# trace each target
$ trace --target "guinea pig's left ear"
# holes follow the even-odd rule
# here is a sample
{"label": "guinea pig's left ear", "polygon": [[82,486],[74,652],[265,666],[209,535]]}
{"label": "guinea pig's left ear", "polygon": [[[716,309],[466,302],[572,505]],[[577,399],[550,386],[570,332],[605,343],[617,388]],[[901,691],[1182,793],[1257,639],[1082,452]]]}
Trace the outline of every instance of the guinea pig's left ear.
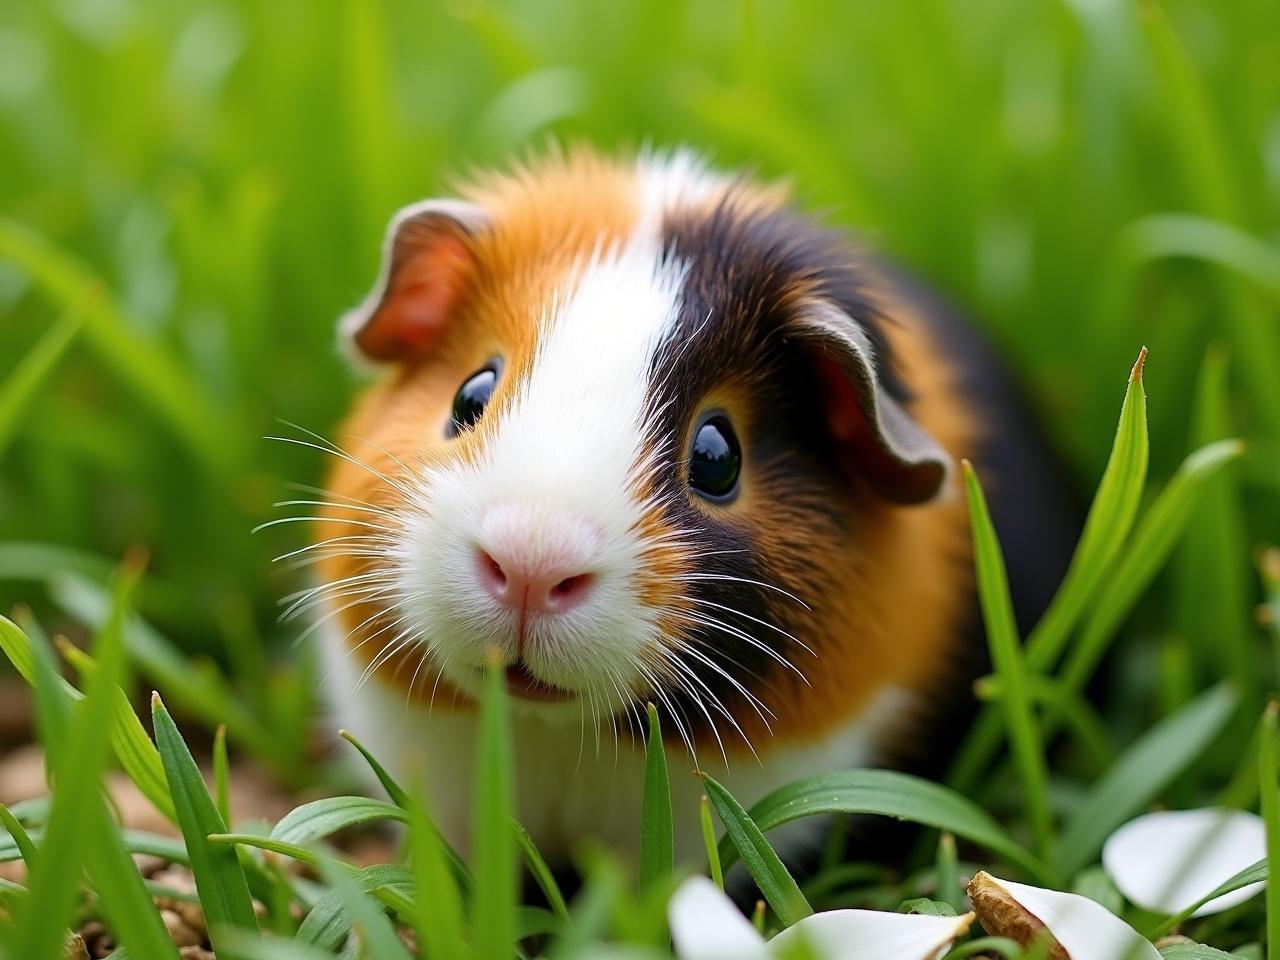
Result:
{"label": "guinea pig's left ear", "polygon": [[812,350],[814,368],[824,396],[828,427],[847,471],[866,480],[878,495],[896,504],[920,504],[936,498],[943,490],[952,467],[952,457],[911,416],[878,380],[872,342],[860,324],[834,304],[823,302],[807,305],[792,332]]}
{"label": "guinea pig's left ear", "polygon": [[377,361],[401,361],[422,355],[429,349],[457,307],[476,271],[473,239],[491,224],[487,212],[477,205],[457,200],[428,200],[403,209],[392,220],[386,234],[379,277],[365,301],[342,317],[340,328],[343,338],[362,358]]}

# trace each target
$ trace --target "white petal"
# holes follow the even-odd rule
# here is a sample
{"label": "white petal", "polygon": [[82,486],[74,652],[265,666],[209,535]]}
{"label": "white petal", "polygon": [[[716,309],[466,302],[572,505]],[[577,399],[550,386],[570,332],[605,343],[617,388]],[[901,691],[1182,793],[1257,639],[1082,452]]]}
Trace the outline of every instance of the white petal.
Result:
{"label": "white petal", "polygon": [[[1186,811],[1150,813],[1129,822],[1110,836],[1103,849],[1103,865],[1118,889],[1129,901],[1149,911],[1173,914],[1185,909],[1235,874],[1266,856],[1265,825],[1259,816],[1244,811],[1224,809],[1201,809]],[[1218,912],[1248,900],[1266,886],[1262,881],[1213,900],[1196,911],[1194,917]]]}
{"label": "white petal", "polygon": [[693,876],[680,885],[671,899],[668,909],[669,924],[676,952],[681,960],[768,960],[764,939],[722,891],[704,876]]}
{"label": "white petal", "polygon": [[937,917],[866,910],[837,910],[811,915],[778,934],[769,944],[770,956],[781,956],[801,939],[819,960],[937,960],[959,936],[966,932],[974,917],[972,913],[957,917]]}
{"label": "white petal", "polygon": [[1079,895],[1044,889],[990,877],[991,881],[1006,892],[1023,908],[1044,924],[1073,960],[1161,960],[1161,956],[1154,946],[1131,927],[1095,901]]}

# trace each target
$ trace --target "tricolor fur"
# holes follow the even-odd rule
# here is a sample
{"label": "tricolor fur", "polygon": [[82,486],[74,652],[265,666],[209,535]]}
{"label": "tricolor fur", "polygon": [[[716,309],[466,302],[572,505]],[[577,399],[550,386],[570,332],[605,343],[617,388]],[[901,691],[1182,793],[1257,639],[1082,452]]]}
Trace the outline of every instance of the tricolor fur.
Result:
{"label": "tricolor fur", "polygon": [[[745,804],[794,777],[872,761],[947,676],[971,599],[965,513],[950,464],[977,443],[976,423],[928,326],[878,269],[835,236],[784,209],[782,191],[719,175],[685,152],[612,162],[582,151],[478,182],[457,201],[417,205],[393,223],[379,284],[342,325],[359,352],[394,363],[346,423],[317,555],[322,583],[311,596],[327,605],[327,689],[356,733],[387,759],[428,771],[437,810],[455,840],[464,837],[475,701],[486,660],[494,655],[573,695],[554,704],[515,699],[520,814],[551,854],[563,857],[578,834],[634,843],[641,765],[640,704],[658,704],[676,771],[696,764],[722,773]],[[556,617],[523,616],[493,605],[477,587],[476,552],[505,546],[570,560],[591,573],[592,589],[584,603]],[[691,433],[709,410],[732,417],[745,458],[737,498],[716,504],[692,494],[686,482]],[[450,440],[444,430],[459,383],[491,361],[499,368],[494,398],[476,425]]]}

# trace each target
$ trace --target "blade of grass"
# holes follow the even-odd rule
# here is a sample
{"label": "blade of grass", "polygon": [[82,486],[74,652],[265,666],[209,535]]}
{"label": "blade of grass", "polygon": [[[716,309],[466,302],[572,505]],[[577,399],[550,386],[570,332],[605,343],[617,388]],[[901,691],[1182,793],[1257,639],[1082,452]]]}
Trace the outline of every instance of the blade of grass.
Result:
{"label": "blade of grass", "polygon": [[198,767],[158,694],[153,694],[152,713],[156,741],[165,769],[179,823],[189,854],[193,873],[202,908],[208,921],[214,950],[234,960],[234,953],[222,947],[214,931],[228,926],[239,927],[256,932],[258,927],[247,882],[234,847],[211,843],[209,836],[228,832],[209,794]]}
{"label": "blade of grass", "polygon": [[1053,842],[1051,817],[1048,798],[1048,775],[1041,737],[1028,686],[1028,668],[1017,633],[1003,558],[980,484],[971,464],[966,459],[962,464],[969,509],[979,596],[992,660],[1004,693],[999,700],[1021,785],[1036,852],[1043,861],[1051,862]]}
{"label": "blade of grass", "polygon": [[377,903],[362,891],[351,875],[349,870],[338,866],[330,857],[320,859],[319,868],[323,879],[340,899],[345,907],[360,938],[363,954],[381,960],[412,960],[407,950],[398,938],[390,921]]}
{"label": "blade of grass", "polygon": [[[799,819],[840,813],[883,816],[945,830],[988,849],[1020,867],[1043,885],[1052,883],[1052,870],[1013,840],[987,812],[957,792],[937,783],[892,770],[863,769],[839,771],[798,780],[767,795],[751,807],[750,817],[763,832]],[[720,843],[719,856],[726,870],[737,859],[735,845],[725,841]]]}
{"label": "blade of grass", "polygon": [[347,730],[340,730],[339,735],[356,749],[362,756],[387,793],[392,802],[403,808],[408,809],[411,803],[409,796],[384,767],[360,741]]}
{"label": "blade of grass", "polygon": [[[338,733],[360,753],[393,802],[407,812],[412,809],[412,800],[405,790],[361,742],[349,731],[343,730]],[[472,886],[472,879],[470,870],[454,848],[442,835],[438,834],[437,839],[443,848],[456,878],[464,891],[469,891]],[[523,829],[513,819],[511,828],[517,832]]]}
{"label": "blade of grass", "polygon": [[416,927],[418,938],[427,956],[441,960],[464,960],[471,956],[464,939],[462,897],[438,830],[427,814],[423,799],[415,798],[408,801],[409,847],[416,884],[417,910],[419,921]]}
{"label": "blade of grass", "polygon": [[[1199,503],[1189,521],[1178,558],[1177,619],[1197,656],[1198,667],[1214,667],[1233,678],[1246,700],[1256,709],[1263,702],[1252,627],[1248,619],[1251,573],[1238,463],[1233,462],[1205,480]],[[1194,444],[1206,444],[1229,436],[1232,430],[1226,354],[1215,344],[1205,354],[1194,393],[1191,433]]]}
{"label": "blade of grass", "polygon": [[[298,775],[299,758],[290,754],[290,747],[244,705],[219,671],[209,662],[194,664],[170,641],[142,618],[133,615],[125,625],[125,638],[130,655],[144,677],[157,687],[165,689],[169,697],[184,710],[213,728],[222,723],[226,724],[229,736],[272,767],[284,779],[293,782]],[[49,590],[56,603],[72,616],[91,627],[100,624],[106,609],[106,599],[100,587],[81,576],[65,573],[50,577]]]}
{"label": "blade of grass", "polygon": [[[1112,560],[1118,554],[1135,520],[1146,478],[1148,459],[1148,438],[1145,393],[1142,380],[1147,352],[1143,347],[1131,371],[1110,455],[1064,579],[1045,613],[1028,638],[1025,647],[1026,663],[1032,672],[1046,673],[1060,657],[1072,630],[1098,588],[1104,583]],[[947,777],[948,783],[965,793],[971,792],[1001,743],[1001,711],[985,707],[971,729]]]}
{"label": "blade of grass", "polygon": [[18,265],[61,307],[79,302],[86,307],[83,314],[85,339],[125,388],[136,392],[161,421],[170,427],[176,437],[218,476],[225,475],[238,446],[233,431],[226,429],[226,419],[215,405],[205,401],[196,385],[199,381],[165,347],[136,334],[137,325],[128,321],[105,295],[86,302],[81,298],[85,289],[104,287],[80,262],[15,221],[0,217],[0,256]]}
{"label": "blade of grass", "polygon": [[231,825],[230,782],[230,771],[226,740],[226,724],[220,724],[215,731],[212,753],[212,762],[215,786],[215,805],[219,815],[225,824]]}
{"label": "blade of grass", "polygon": [[728,837],[767,901],[784,925],[788,927],[814,912],[793,878],[764,836],[761,829],[726,789],[707,774],[699,774],[704,781],[708,797],[726,831]]}
{"label": "blade of grass", "polygon": [[1240,702],[1239,693],[1227,684],[1219,684],[1186,704],[1142,735],[1110,766],[1105,774],[1085,795],[1065,824],[1061,839],[1058,867],[1061,875],[1070,876],[1092,861],[1109,835],[1129,818],[1146,807],[1168,784],[1199,757],[1230,720]]}
{"label": "blade of grass", "polygon": [[1268,860],[1264,858],[1245,868],[1193,903],[1184,908],[1180,913],[1170,916],[1158,925],[1147,935],[1149,940],[1157,940],[1180,926],[1205,904],[1221,896],[1247,886],[1268,880],[1269,873]]}
{"label": "blade of grass", "polygon": [[38,862],[39,856],[34,844],[24,827],[13,815],[6,804],[0,803],[0,823],[9,834],[18,850],[22,859],[30,870]]}
{"label": "blade of grass", "polygon": [[111,818],[101,795],[96,795],[91,804],[91,821],[86,852],[86,865],[114,938],[135,956],[165,960],[178,960],[178,950],[132,857],[123,844],[117,827]]}
{"label": "blade of grass", "polygon": [[563,920],[568,920],[569,914],[568,907],[557,880],[527,830],[516,819],[511,819],[509,824],[513,838],[532,876],[547,900],[554,913]]}
{"label": "blade of grass", "polygon": [[[123,689],[117,686],[113,695],[113,720],[110,736],[115,754],[126,774],[153,806],[172,823],[177,824],[176,816],[159,753],[143,726]],[[65,660],[74,666],[86,682],[97,666],[93,658],[69,643],[62,643],[58,646]],[[68,683],[67,689],[78,696]]]}
{"label": "blade of grass", "polygon": [[672,875],[674,858],[672,808],[665,749],[663,744],[659,717],[655,706],[649,702],[647,709],[649,732],[646,748],[646,764],[642,804],[639,855],[639,884],[641,892]]}
{"label": "blade of grass", "polygon": [[83,325],[84,315],[81,305],[85,297],[97,296],[97,288],[91,288],[86,294],[66,306],[63,313],[12,371],[0,383],[0,458],[19,427],[28,405],[52,373],[75,340]]}
{"label": "blade of grass", "polygon": [[472,846],[475,884],[473,892],[471,924],[474,950],[479,957],[498,959],[513,955],[516,927],[516,906],[519,895],[517,860],[509,823],[513,806],[512,764],[505,682],[495,655],[487,669],[475,774]]}
{"label": "blade of grass", "polygon": [[[1058,675],[1058,684],[1065,696],[1080,697],[1122,621],[1165,563],[1194,514],[1210,479],[1243,452],[1243,444],[1235,440],[1224,440],[1202,447],[1189,455],[1147,510],[1084,622],[1079,635]],[[1045,719],[1046,734],[1052,734],[1064,718],[1060,708],[1050,708]]]}
{"label": "blade of grass", "polygon": [[351,827],[372,822],[386,820],[405,822],[408,816],[403,808],[380,800],[358,796],[339,796],[325,798],[307,803],[293,809],[282,818],[271,831],[272,838],[283,842],[305,846],[317,840]]}
{"label": "blade of grass", "polygon": [[[311,908],[296,934],[296,942],[328,950],[337,949],[351,930],[352,920],[343,900],[336,891],[330,890]],[[369,893],[386,888],[396,888],[401,894],[412,895],[416,892],[412,874],[403,867],[389,864],[378,864],[351,872],[352,881],[360,890]],[[418,926],[432,927],[436,921],[433,908],[426,911],[418,910]],[[439,955],[428,949],[427,954],[435,960]],[[423,923],[428,918],[432,920],[432,924]]]}
{"label": "blade of grass", "polygon": [[703,794],[700,799],[700,823],[708,864],[708,871],[711,878],[719,889],[724,890],[724,877],[712,820],[710,802],[707,795]]}
{"label": "blade of grass", "polygon": [[95,639],[95,648],[106,658],[110,668],[91,678],[85,696],[68,716],[70,706],[58,684],[51,654],[42,646],[35,651],[35,679],[42,740],[57,784],[38,860],[31,873],[29,904],[18,919],[13,955],[25,957],[57,957],[80,887],[79,881],[94,821],[92,807],[101,803],[99,787],[110,751],[108,732],[111,726],[113,679],[122,670],[123,646],[118,637],[140,572],[140,568],[127,563],[115,580],[109,616]]}

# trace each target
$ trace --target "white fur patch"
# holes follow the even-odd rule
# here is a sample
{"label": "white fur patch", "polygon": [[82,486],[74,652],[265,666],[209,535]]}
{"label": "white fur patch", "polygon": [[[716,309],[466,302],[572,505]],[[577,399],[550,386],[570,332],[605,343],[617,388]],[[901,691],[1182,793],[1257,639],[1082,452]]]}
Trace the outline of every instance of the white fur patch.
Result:
{"label": "white fur patch", "polygon": [[[542,323],[535,360],[475,464],[456,463],[427,473],[394,557],[401,606],[420,630],[445,677],[464,690],[473,690],[487,650],[495,647],[514,659],[517,615],[492,603],[475,574],[475,557],[488,536],[519,543],[531,556],[571,556],[593,577],[589,596],[572,610],[552,617],[530,617],[522,654],[527,665],[544,680],[584,693],[594,711],[610,712],[630,699],[630,690],[642,679],[645,651],[657,642],[657,611],[647,609],[637,600],[646,544],[637,529],[646,512],[634,486],[643,469],[650,372],[654,355],[678,317],[685,266],[662,258],[658,233],[637,232],[621,249],[602,251],[573,271]],[[571,704],[558,712],[578,714],[580,707]]]}
{"label": "white fur patch", "polygon": [[[512,728],[516,775],[517,815],[549,860],[565,864],[587,838],[597,839],[618,850],[634,852],[638,843],[644,768],[643,748],[624,737],[616,743],[609,729],[600,734],[550,715],[523,716]],[[424,775],[431,809],[445,835],[463,851],[468,847],[474,761],[479,719],[474,713],[425,708],[383,690],[346,698],[361,670],[350,658],[338,632],[330,630],[324,639],[325,667],[346,726],[382,760],[401,770],[419,771]],[[707,753],[700,766],[727,786],[746,808],[774,790],[801,777],[872,764],[876,758],[878,742],[909,707],[910,696],[900,689],[884,689],[860,716],[812,743],[771,742],[760,751],[760,760],[742,756],[728,770],[719,756]],[[689,773],[692,764],[682,748],[668,748],[677,858],[686,864],[700,864],[702,844],[697,811],[703,783]],[[816,839],[823,820],[814,818],[791,823],[771,832],[768,837],[783,856],[794,856]]]}

